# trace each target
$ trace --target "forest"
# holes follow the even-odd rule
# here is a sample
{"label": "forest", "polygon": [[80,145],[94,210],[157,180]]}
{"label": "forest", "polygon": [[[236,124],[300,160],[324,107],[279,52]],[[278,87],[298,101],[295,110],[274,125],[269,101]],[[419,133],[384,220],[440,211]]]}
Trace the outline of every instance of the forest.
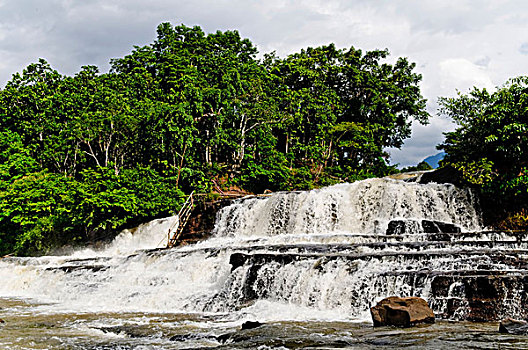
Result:
{"label": "forest", "polygon": [[[305,49],[281,59],[274,53],[259,54],[253,43],[235,31],[206,33],[199,27],[163,23],[158,26],[156,38],[152,44],[135,48],[125,57],[112,59],[110,72],[101,74],[97,66],[84,66],[73,76],[62,75],[43,59],[26,67],[23,72],[15,74],[0,92],[0,254],[31,255],[48,253],[57,246],[83,244],[109,238],[119,230],[158,217],[174,214],[190,192],[209,193],[218,188],[236,187],[252,193],[282,190],[303,190],[397,172],[396,166],[389,164],[386,147],[399,148],[410,135],[412,120],[426,125],[429,118],[420,88],[421,75],[415,72],[415,64],[402,57],[389,60],[388,50],[362,51],[353,47],[341,49],[332,44]],[[527,191],[526,80],[515,80],[494,94],[476,88],[469,96],[441,100],[442,110],[459,124],[457,131],[447,134],[445,143],[439,146],[448,153],[445,164],[460,170],[466,183],[490,195],[505,194],[519,203],[526,203]],[[516,210],[521,217],[527,212]]]}

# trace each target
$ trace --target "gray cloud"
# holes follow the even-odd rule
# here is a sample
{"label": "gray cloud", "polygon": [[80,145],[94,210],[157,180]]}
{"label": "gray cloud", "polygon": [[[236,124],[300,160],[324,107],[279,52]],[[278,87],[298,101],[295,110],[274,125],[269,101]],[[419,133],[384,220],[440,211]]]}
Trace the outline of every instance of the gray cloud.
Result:
{"label": "gray cloud", "polygon": [[524,55],[528,55],[528,42],[524,42],[526,43],[522,43],[519,48],[519,52]]}
{"label": "gray cloud", "polygon": [[415,165],[427,157],[440,152],[435,146],[439,144],[444,140],[443,132],[453,131],[455,127],[451,120],[444,117],[437,116],[433,116],[430,121],[429,125],[424,126],[417,123],[413,123],[412,133],[412,137],[406,141],[404,146],[401,150],[395,149],[389,149],[388,152],[390,153],[392,163],[402,166]]}
{"label": "gray cloud", "polygon": [[[417,71],[423,74],[422,91],[428,101],[428,111],[435,114],[437,96],[454,96],[457,90],[466,92],[473,86],[492,88],[515,76],[528,72],[528,63],[524,57],[528,52],[526,38],[519,38],[519,34],[528,32],[528,4],[522,0],[497,1],[485,0],[302,0],[153,0],[116,0],[111,2],[103,0],[45,0],[0,0],[0,87],[13,75],[42,56],[63,74],[74,74],[82,65],[95,64],[103,71],[109,69],[108,60],[128,54],[135,45],[144,45],[154,41],[156,25],[167,20],[173,24],[200,25],[207,32],[219,30],[235,29],[255,43],[261,52],[275,51],[283,56],[308,46],[315,46],[332,42],[341,47],[354,47],[366,50],[389,48],[392,60],[404,55],[417,64]],[[412,139],[408,140],[401,151],[391,151],[393,161],[403,166],[416,164],[428,155],[436,153],[435,145],[443,140],[442,131],[452,127],[448,121],[435,117],[429,126],[414,126]]]}
{"label": "gray cloud", "polygon": [[491,61],[491,58],[488,56],[484,56],[486,57],[480,57],[475,60],[474,64],[481,67],[485,68],[488,67]]}

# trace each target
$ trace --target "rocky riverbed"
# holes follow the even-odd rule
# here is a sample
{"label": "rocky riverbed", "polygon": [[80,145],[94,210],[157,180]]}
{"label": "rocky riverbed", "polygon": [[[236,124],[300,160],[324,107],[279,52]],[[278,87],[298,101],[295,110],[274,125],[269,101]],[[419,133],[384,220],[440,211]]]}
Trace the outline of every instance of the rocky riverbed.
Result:
{"label": "rocky riverbed", "polygon": [[[141,312],[119,313],[66,313],[48,314],[41,311],[43,306],[26,301],[2,298],[0,302],[0,316],[6,321],[0,328],[0,348],[16,350],[29,349],[71,350],[152,349],[288,349],[318,348],[333,349],[351,348],[356,349],[393,349],[397,348],[430,349],[528,349],[528,336],[502,334],[498,332],[498,322],[483,323],[438,321],[434,324],[405,329],[390,327],[373,328],[370,322],[353,322],[325,320],[269,321],[260,327],[241,331],[241,322],[226,315],[155,313]],[[230,335],[223,342],[222,335]]]}

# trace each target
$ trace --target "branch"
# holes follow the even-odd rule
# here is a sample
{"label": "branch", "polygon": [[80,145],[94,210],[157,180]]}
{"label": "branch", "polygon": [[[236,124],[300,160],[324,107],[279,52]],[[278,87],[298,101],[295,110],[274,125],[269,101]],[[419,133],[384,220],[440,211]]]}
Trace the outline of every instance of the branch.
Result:
{"label": "branch", "polygon": [[84,151],[83,152],[90,156],[94,158],[98,166],[101,167],[100,163],[98,159],[95,155],[95,153],[94,153],[91,145],[90,142],[83,141],[89,146],[90,152]]}

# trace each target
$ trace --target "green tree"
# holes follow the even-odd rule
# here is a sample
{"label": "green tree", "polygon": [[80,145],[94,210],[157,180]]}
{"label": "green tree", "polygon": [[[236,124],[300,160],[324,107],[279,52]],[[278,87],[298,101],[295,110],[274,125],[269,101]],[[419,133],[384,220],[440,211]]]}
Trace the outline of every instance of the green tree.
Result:
{"label": "green tree", "polygon": [[316,48],[309,48],[282,60],[276,59],[272,66],[274,75],[280,77],[278,90],[283,91],[281,103],[285,113],[290,116],[283,124],[283,135],[279,135],[279,147],[294,160],[298,162],[297,166],[309,168],[316,181],[325,174],[338,179],[353,179],[355,174],[368,173],[379,176],[391,171],[387,164],[388,155],[382,150],[387,147],[400,147],[404,139],[410,136],[410,126],[413,118],[424,124],[428,119],[425,104],[418,85],[422,77],[412,71],[416,66],[402,57],[393,65],[381,61],[388,57],[388,51],[372,51],[364,53],[354,48],[339,50],[332,44]]}
{"label": "green tree", "polygon": [[[508,211],[515,211],[528,207],[528,121],[526,117],[526,111],[528,107],[528,77],[523,77],[512,79],[492,93],[484,89],[475,88],[467,95],[460,94],[455,98],[441,98],[440,103],[442,107],[441,111],[452,118],[458,125],[457,130],[445,134],[445,141],[437,147],[444,150],[448,153],[443,164],[452,166],[460,170],[467,181],[479,187],[487,200],[492,200]],[[496,210],[496,214],[508,215]]]}
{"label": "green tree", "polygon": [[422,171],[432,170],[433,169],[427,162],[423,161],[414,166],[412,166],[406,167],[401,169],[401,172],[405,172]]}

